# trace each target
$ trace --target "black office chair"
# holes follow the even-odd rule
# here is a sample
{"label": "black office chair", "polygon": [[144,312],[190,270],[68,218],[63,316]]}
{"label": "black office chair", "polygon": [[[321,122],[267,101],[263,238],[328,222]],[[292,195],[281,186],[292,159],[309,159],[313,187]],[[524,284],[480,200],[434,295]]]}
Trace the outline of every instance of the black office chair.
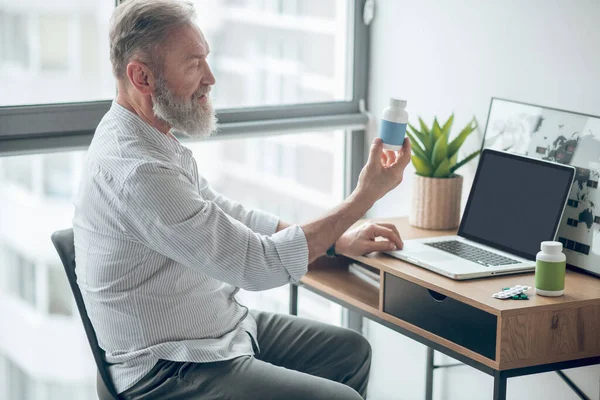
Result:
{"label": "black office chair", "polygon": [[93,327],[88,317],[87,313],[80,290],[77,284],[77,279],[75,271],[75,259],[74,238],[73,229],[68,229],[55,232],[51,235],[52,241],[60,257],[66,272],[67,277],[76,302],[95,361],[98,369],[97,382],[97,393],[100,400],[110,400],[121,399],[117,393],[108,371],[108,364],[105,359],[104,351],[100,347]]}

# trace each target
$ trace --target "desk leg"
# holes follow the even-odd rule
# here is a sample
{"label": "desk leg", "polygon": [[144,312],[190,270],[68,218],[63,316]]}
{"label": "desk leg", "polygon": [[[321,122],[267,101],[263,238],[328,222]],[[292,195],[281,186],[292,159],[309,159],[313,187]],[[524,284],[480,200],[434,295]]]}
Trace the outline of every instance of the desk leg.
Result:
{"label": "desk leg", "polygon": [[345,309],[346,323],[346,327],[359,333],[362,335],[363,333],[363,317],[358,313],[349,309]]}
{"label": "desk leg", "polygon": [[507,381],[507,377],[503,371],[494,371],[494,389],[493,400],[506,400]]}
{"label": "desk leg", "polygon": [[431,347],[427,347],[426,368],[426,377],[425,386],[426,384],[425,393],[425,400],[433,400],[433,382],[434,374],[433,376],[434,370],[434,351]]}
{"label": "desk leg", "polygon": [[565,374],[562,370],[557,370],[556,372],[563,380],[577,395],[580,399],[585,400],[590,400],[590,398],[572,381]]}
{"label": "desk leg", "polygon": [[298,314],[298,286],[294,285],[295,284],[290,284],[289,301],[289,314],[297,316]]}

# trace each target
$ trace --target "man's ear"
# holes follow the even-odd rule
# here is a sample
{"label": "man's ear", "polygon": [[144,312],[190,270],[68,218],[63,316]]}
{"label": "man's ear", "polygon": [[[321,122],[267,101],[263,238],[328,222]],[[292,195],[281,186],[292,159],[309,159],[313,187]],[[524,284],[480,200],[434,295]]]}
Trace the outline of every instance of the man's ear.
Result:
{"label": "man's ear", "polygon": [[128,78],[132,86],[141,93],[145,95],[150,95],[154,92],[155,86],[154,87],[155,81],[152,72],[145,63],[135,60],[128,63],[126,70]]}

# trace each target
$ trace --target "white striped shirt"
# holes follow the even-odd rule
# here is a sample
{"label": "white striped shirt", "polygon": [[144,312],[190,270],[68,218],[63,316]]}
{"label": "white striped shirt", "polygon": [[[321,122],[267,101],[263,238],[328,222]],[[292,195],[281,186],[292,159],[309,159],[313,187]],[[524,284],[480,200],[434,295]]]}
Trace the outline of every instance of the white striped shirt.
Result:
{"label": "white striped shirt", "polygon": [[256,341],[256,324],[245,307],[236,302],[235,295],[239,289],[263,290],[298,281],[307,272],[308,252],[306,238],[301,228],[296,225],[275,233],[279,219],[264,212],[246,209],[212,190],[199,172],[191,151],[174,139],[163,134],[115,102],[99,124],[89,149],[76,201],[73,223],[76,254],[76,272],[88,314],[110,366],[110,371],[118,392],[126,390],[142,378],[159,359],[186,362],[214,362],[254,353],[248,332]]}

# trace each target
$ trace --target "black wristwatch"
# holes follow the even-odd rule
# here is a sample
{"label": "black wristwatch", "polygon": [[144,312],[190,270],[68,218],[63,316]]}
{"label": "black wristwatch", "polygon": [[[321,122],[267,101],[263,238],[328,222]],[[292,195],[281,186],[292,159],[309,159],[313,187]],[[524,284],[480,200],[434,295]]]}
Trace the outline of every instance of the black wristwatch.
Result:
{"label": "black wristwatch", "polygon": [[335,243],[330,247],[328,248],[326,252],[326,256],[332,258],[336,257],[337,255],[335,251]]}

